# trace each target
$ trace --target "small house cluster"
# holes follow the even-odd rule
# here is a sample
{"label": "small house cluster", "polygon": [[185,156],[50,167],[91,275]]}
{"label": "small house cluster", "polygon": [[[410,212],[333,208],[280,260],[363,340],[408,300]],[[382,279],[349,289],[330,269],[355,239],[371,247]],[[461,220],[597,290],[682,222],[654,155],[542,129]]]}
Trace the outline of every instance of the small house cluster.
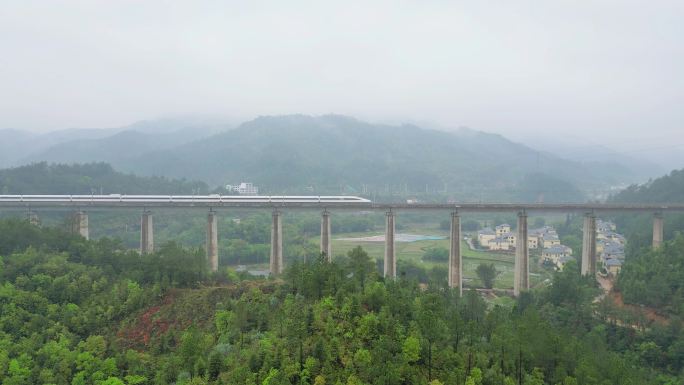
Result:
{"label": "small house cluster", "polygon": [[[557,231],[552,226],[545,226],[535,229],[531,229],[528,233],[528,249],[541,249],[542,262],[549,263],[559,270],[572,258],[572,248],[561,244]],[[486,227],[478,232],[478,240],[481,247],[493,251],[511,251],[516,249],[516,235],[512,232],[510,224],[500,224],[493,229]]]}
{"label": "small house cluster", "polygon": [[538,229],[534,229],[530,231],[531,236],[537,237],[537,238],[542,246],[541,257],[541,263],[553,266],[554,269],[561,270],[569,261],[574,259],[572,248],[565,245],[561,244],[557,231],[552,226],[545,226]]}
{"label": "small house cluster", "polygon": [[613,222],[607,221],[603,221],[599,219],[597,222],[597,239],[596,252],[606,271],[613,276],[619,273],[625,258],[625,254],[624,250],[625,240],[624,236],[616,232],[616,226]]}
{"label": "small house cluster", "polygon": [[[574,259],[572,249],[565,245],[561,244],[557,231],[551,226],[542,226],[544,227],[528,230],[528,249],[541,249],[541,262],[552,266],[557,270],[562,270],[566,263]],[[625,258],[624,246],[625,242],[624,236],[616,232],[616,226],[613,222],[597,219],[597,236],[596,253],[607,272],[612,275],[619,273]],[[501,224],[494,228],[486,227],[478,232],[478,242],[482,248],[493,251],[515,251],[517,234],[513,233],[509,224]]]}

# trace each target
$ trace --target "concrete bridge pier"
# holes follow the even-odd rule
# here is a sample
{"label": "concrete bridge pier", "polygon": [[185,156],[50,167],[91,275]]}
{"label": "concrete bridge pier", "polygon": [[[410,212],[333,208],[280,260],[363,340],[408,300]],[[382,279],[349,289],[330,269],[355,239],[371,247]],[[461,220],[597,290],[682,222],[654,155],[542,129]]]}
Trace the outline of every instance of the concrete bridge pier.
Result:
{"label": "concrete bridge pier", "polygon": [[281,274],[283,270],[283,259],[282,236],[282,223],[281,212],[275,209],[272,214],[271,242],[270,261],[270,272],[273,276]]}
{"label": "concrete bridge pier", "polygon": [[528,218],[525,210],[518,213],[515,257],[514,276],[514,296],[519,296],[521,292],[530,288],[529,281],[529,259],[528,236]]}
{"label": "concrete bridge pier", "polygon": [[80,210],[73,213],[71,222],[72,228],[72,232],[81,236],[87,240],[89,239],[89,231],[88,216],[86,212]]}
{"label": "concrete bridge pier", "polygon": [[450,242],[449,265],[448,272],[448,283],[450,288],[458,288],[459,296],[462,296],[462,265],[461,242],[461,232],[460,217],[458,212],[451,212]]}
{"label": "concrete bridge pier", "polygon": [[395,214],[391,210],[386,213],[385,245],[384,262],[384,277],[396,278],[396,273],[395,244],[394,245],[395,237]]}
{"label": "concrete bridge pier", "polygon": [[218,226],[216,213],[214,211],[210,210],[208,214],[206,248],[207,257],[211,271],[216,273],[218,270]]}
{"label": "concrete bridge pier", "polygon": [[142,212],[141,221],[141,229],[140,254],[146,254],[154,252],[154,242],[153,219],[152,212],[147,210]]}
{"label": "concrete bridge pier", "polygon": [[583,241],[581,267],[581,274],[583,275],[596,276],[596,264],[597,260],[596,251],[596,240],[597,236],[596,231],[596,216],[592,213],[587,213],[584,218],[583,233]]}
{"label": "concrete bridge pier", "polygon": [[656,249],[662,245],[664,237],[664,221],[662,213],[655,213],[653,220],[653,236],[652,245],[653,249]]}
{"label": "concrete bridge pier", "polygon": [[327,261],[330,262],[332,261],[331,236],[331,228],[330,213],[326,210],[322,211],[321,225],[321,232],[320,249],[321,253],[324,253]]}

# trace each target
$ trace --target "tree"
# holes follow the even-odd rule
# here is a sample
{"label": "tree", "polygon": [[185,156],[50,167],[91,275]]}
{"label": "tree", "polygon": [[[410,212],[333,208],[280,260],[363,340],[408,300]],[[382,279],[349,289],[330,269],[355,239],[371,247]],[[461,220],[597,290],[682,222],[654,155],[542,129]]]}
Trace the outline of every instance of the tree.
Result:
{"label": "tree", "polygon": [[496,269],[493,263],[490,264],[482,263],[477,266],[476,272],[478,276],[482,281],[484,287],[488,289],[492,289],[496,276],[500,273]]}
{"label": "tree", "polygon": [[427,260],[432,261],[440,262],[447,261],[449,257],[449,250],[445,248],[439,247],[433,247],[426,249],[423,255],[423,259]]}
{"label": "tree", "polygon": [[213,352],[210,356],[209,362],[208,375],[210,381],[215,381],[218,377],[223,368],[223,360],[221,354],[217,352]]}
{"label": "tree", "polygon": [[417,319],[421,334],[428,341],[428,381],[432,381],[432,353],[435,342],[442,340],[446,333],[447,329],[444,319],[444,312],[445,308],[444,299],[438,293],[432,292],[428,292],[419,298],[419,306]]}
{"label": "tree", "polygon": [[348,252],[348,256],[351,270],[354,278],[363,291],[365,288],[365,282],[373,272],[375,268],[374,264],[371,259],[361,246],[358,246]]}
{"label": "tree", "polygon": [[405,362],[410,363],[414,363],[420,359],[420,343],[419,339],[414,336],[408,336],[405,340],[402,346],[402,356]]}

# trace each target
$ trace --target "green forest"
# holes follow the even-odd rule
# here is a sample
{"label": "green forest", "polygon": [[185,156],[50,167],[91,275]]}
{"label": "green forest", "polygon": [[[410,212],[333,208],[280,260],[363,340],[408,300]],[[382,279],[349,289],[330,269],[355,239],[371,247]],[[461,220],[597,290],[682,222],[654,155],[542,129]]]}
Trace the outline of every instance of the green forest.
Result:
{"label": "green forest", "polygon": [[[657,309],[661,314],[677,317],[684,315],[684,278],[682,274],[684,265],[684,237],[682,233],[684,226],[684,215],[678,214],[664,215],[665,230],[665,239],[673,239],[655,251],[648,247],[651,240],[649,231],[643,231],[650,228],[653,218],[649,215],[632,216],[622,215],[616,218],[617,225],[626,230],[628,237],[628,260],[618,278],[616,287],[622,294],[626,303],[650,306]],[[609,201],[625,203],[684,203],[684,169],[673,171],[669,174],[640,185],[633,185],[613,196]]]}
{"label": "green forest", "polygon": [[487,384],[680,384],[684,378],[684,338],[679,320],[673,318],[668,326],[624,327],[603,307],[592,303],[598,291],[594,283],[580,276],[574,264],[554,276],[553,285],[526,293],[512,306],[489,305],[474,291],[465,292],[463,299],[439,283],[422,287],[409,278],[385,281],[363,249],[357,248],[330,264],[318,256],[290,263],[281,279],[258,280],[227,270],[209,275],[203,251],[183,248],[171,242],[152,255],[143,255],[124,249],[119,242],[108,239],[88,241],[52,228],[38,228],[20,220],[0,221],[0,347],[0,383],[7,384]]}
{"label": "green forest", "polygon": [[0,170],[0,194],[63,194],[67,195],[114,194],[180,194],[207,193],[209,189],[204,182],[191,182],[181,179],[171,179],[163,177],[142,177],[115,171],[111,166],[105,163],[71,164],[49,164],[45,162],[40,162],[24,166]]}

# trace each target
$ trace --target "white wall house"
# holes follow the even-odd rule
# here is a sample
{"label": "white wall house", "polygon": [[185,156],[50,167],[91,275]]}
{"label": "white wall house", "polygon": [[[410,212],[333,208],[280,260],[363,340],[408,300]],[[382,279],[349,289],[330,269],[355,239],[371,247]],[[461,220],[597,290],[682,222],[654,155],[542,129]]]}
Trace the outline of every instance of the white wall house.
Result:
{"label": "white wall house", "polygon": [[501,236],[507,233],[510,233],[511,231],[511,226],[508,224],[502,224],[495,227],[496,234],[497,236]]}
{"label": "white wall house", "polygon": [[249,182],[242,182],[238,185],[226,185],[226,190],[233,192],[236,192],[241,195],[258,195],[258,187]]}

